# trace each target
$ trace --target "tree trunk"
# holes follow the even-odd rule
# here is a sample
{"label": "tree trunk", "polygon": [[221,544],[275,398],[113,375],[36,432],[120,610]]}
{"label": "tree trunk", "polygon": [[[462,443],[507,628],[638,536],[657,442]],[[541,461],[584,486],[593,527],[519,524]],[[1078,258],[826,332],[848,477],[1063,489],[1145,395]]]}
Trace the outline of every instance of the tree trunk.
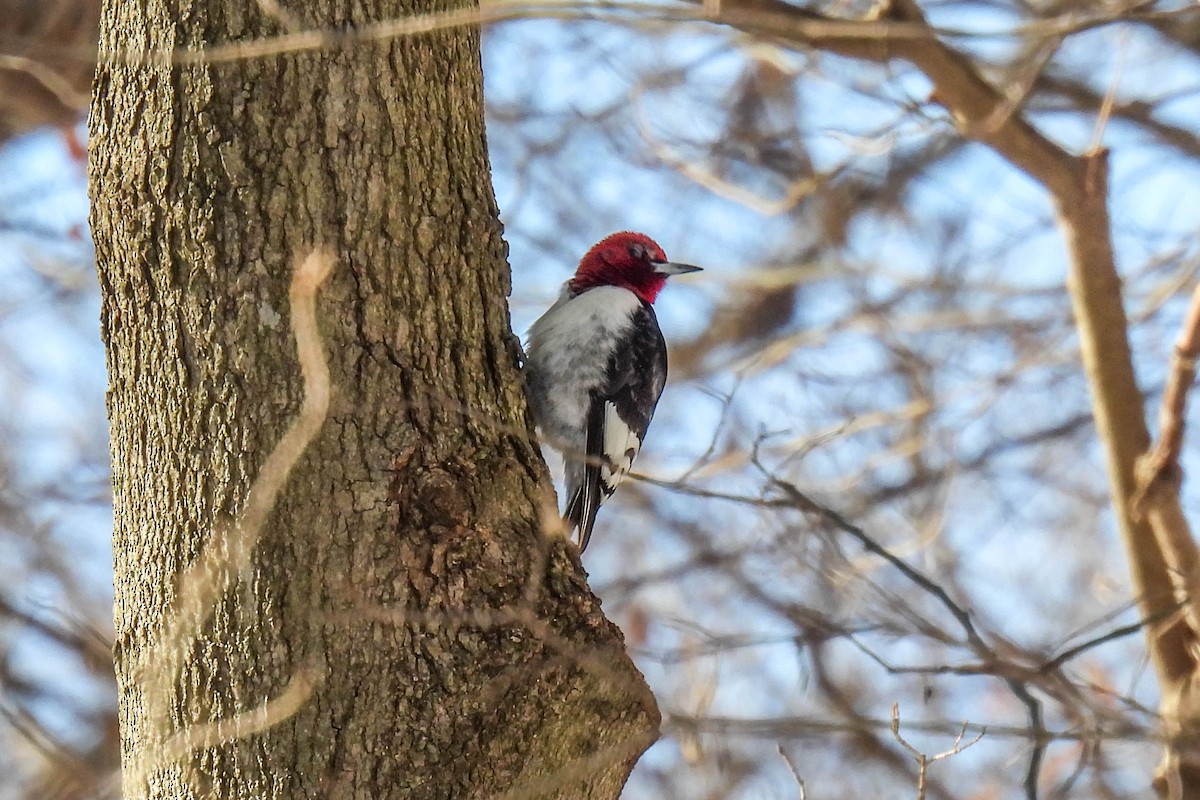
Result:
{"label": "tree trunk", "polygon": [[[187,65],[130,64],[129,53],[199,50],[276,35],[291,26],[343,31],[422,10],[380,0],[313,0],[293,17],[271,17],[267,3],[131,3],[107,0],[91,126],[92,213],[108,360],[115,505],[116,659],[127,797],[615,797],[639,754],[657,736],[658,713],[652,698],[586,584],[573,549],[542,532],[546,470],[531,439],[507,311],[508,274],[485,148],[477,30],[462,29],[391,41]],[[309,411],[296,347],[302,312],[288,297],[293,265],[318,244],[331,254],[334,271],[317,296],[317,317],[332,396],[258,527],[250,498],[271,477],[267,459]]]}

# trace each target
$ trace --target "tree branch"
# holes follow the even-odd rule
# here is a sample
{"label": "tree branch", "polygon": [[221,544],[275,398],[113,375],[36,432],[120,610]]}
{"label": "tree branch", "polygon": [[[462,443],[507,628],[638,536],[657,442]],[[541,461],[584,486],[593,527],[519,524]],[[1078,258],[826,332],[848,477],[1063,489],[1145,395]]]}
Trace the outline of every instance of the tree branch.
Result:
{"label": "tree branch", "polygon": [[[987,145],[1046,189],[1055,205],[1070,254],[1068,285],[1081,344],[1082,356],[1093,399],[1093,414],[1106,452],[1110,489],[1144,618],[1159,618],[1173,606],[1172,563],[1149,523],[1135,512],[1136,465],[1151,441],[1133,368],[1120,276],[1116,268],[1108,208],[1108,154],[1102,149],[1076,157],[1043,135],[1019,113],[1006,113],[1008,100],[988,83],[966,56],[943,43],[928,25],[916,0],[886,0],[869,22],[881,19],[926,29],[924,37],[889,38],[879,43],[799,38],[780,27],[772,37],[844,55],[874,60],[899,58],[912,64],[933,82],[933,97],[947,109],[962,135]],[[1148,632],[1149,650],[1166,699],[1176,696],[1198,667],[1189,647],[1195,636],[1179,616]],[[1200,703],[1164,699],[1163,712],[1173,729],[1183,709]],[[787,6],[777,0],[741,0],[735,9],[768,8],[781,15]],[[720,21],[757,33],[763,30],[722,9]],[[1179,533],[1182,514],[1176,506],[1167,510],[1166,530]],[[1176,536],[1175,545],[1195,555],[1195,544]],[[1034,751],[1030,779],[1034,781],[1041,748]],[[1030,709],[1035,729],[1041,728],[1035,700]],[[1200,718],[1200,707],[1189,712]]]}

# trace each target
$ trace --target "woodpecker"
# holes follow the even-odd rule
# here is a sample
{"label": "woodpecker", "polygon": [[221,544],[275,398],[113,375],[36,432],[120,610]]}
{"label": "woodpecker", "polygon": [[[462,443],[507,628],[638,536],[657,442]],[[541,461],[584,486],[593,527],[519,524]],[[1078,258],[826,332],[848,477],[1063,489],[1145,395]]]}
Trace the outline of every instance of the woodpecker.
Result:
{"label": "woodpecker", "polygon": [[613,494],[638,454],[666,380],[668,351],[652,305],[669,276],[699,271],[699,267],[669,261],[661,247],[643,233],[617,232],[600,241],[583,256],[573,277],[565,283],[557,301],[531,326],[528,336],[526,378],[530,407],[543,441],[564,453],[567,504],[564,516],[571,530],[578,530],[580,552],[587,548],[599,506]]}

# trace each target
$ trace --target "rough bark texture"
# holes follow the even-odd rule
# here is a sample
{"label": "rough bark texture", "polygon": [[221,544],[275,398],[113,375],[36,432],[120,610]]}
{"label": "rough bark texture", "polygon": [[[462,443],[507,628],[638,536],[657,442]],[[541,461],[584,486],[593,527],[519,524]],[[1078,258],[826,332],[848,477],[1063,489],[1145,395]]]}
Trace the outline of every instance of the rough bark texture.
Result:
{"label": "rough bark texture", "polygon": [[[127,797],[450,797],[516,796],[615,797],[637,756],[657,735],[657,709],[566,545],[541,537],[538,515],[546,471],[530,439],[506,308],[507,270],[484,144],[478,35],[462,31],[332,51],[187,67],[101,65],[92,112],[92,212],[108,356],[115,500],[116,648]],[[335,256],[335,271],[318,296],[318,317],[334,385],[328,419],[288,479],[245,570],[203,621],[195,640],[140,670],[175,600],[180,572],[202,552],[216,524],[237,516],[262,464],[297,412],[303,396],[287,294],[294,256],[320,242]],[[280,32],[282,24],[253,3],[107,1],[100,54],[208,46]],[[300,674],[314,675],[313,689],[259,732],[178,756],[166,752],[163,738],[192,726],[238,719],[295,689]],[[338,28],[430,9],[380,0],[316,0],[292,11],[304,26]],[[167,698],[145,697],[147,672],[166,676]],[[170,721],[148,719],[160,701]],[[153,765],[144,781],[130,765]]]}

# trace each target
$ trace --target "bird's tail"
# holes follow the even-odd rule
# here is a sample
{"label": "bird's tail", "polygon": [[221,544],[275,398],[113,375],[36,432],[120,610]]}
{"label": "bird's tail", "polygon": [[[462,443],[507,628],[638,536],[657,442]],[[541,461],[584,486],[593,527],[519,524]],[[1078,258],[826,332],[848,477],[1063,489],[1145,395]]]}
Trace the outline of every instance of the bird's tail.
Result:
{"label": "bird's tail", "polygon": [[[568,466],[568,473],[581,478],[570,493],[566,514],[566,519],[571,529],[579,528],[579,548],[581,553],[585,550],[590,540],[598,509],[611,491],[606,494],[602,482],[601,466],[604,458],[605,403],[593,403],[588,419],[586,437],[587,460],[581,465],[575,464],[573,470]],[[569,488],[574,482],[568,481]]]}
{"label": "bird's tail", "polygon": [[593,478],[590,468],[585,468],[584,478],[571,496],[566,508],[565,517],[569,530],[579,530],[579,548],[581,553],[585,550],[590,540],[597,513],[603,498],[600,490],[598,468]]}

